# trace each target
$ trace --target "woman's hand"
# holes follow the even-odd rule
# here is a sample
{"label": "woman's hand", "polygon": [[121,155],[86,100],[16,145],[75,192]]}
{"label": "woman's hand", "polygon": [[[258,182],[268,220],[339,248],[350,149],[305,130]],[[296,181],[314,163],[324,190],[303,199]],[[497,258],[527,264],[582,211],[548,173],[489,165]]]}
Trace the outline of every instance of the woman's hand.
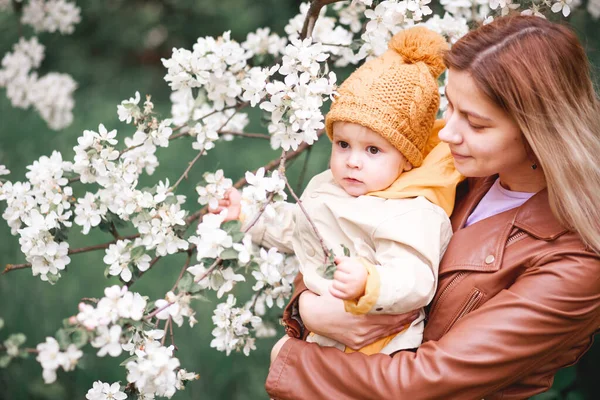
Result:
{"label": "woman's hand", "polygon": [[343,301],[328,294],[319,296],[309,291],[305,291],[300,296],[299,301],[300,313],[304,324],[310,331],[336,340],[353,349],[357,350],[382,338],[400,332],[420,315],[418,311],[397,315],[354,315],[345,311]]}

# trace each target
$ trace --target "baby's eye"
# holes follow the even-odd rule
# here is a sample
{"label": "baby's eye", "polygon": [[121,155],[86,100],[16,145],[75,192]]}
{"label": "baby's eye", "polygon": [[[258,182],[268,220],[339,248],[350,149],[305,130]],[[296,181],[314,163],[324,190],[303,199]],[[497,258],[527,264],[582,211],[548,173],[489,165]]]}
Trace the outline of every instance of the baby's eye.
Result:
{"label": "baby's eye", "polygon": [[377,154],[381,151],[376,147],[374,146],[369,146],[367,149],[367,151],[371,154]]}
{"label": "baby's eye", "polygon": [[339,141],[338,144],[340,147],[344,149],[349,147],[349,144],[347,142],[343,141]]}

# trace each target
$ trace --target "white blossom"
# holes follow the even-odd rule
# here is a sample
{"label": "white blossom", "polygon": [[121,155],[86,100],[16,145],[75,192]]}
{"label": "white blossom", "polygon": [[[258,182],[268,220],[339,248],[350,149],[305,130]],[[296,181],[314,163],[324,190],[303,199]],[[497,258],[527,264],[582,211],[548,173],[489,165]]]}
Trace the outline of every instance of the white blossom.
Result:
{"label": "white blossom", "polygon": [[216,350],[225,352],[228,356],[233,351],[242,351],[247,357],[251,351],[255,349],[255,339],[250,336],[250,327],[254,327],[261,323],[261,318],[252,314],[248,309],[234,307],[236,302],[235,297],[230,294],[225,303],[218,304],[214,312],[212,319],[216,327],[212,331],[214,338],[211,342],[210,346],[216,348]]}
{"label": "white blossom", "polygon": [[88,234],[91,228],[99,225],[104,215],[106,214],[107,210],[106,206],[102,203],[98,204],[95,196],[91,193],[87,192],[84,197],[77,200],[77,204],[74,211],[76,216],[74,220],[75,224],[83,227],[82,232],[85,236]]}
{"label": "white blossom", "polygon": [[282,53],[287,41],[285,38],[280,38],[276,33],[271,33],[270,28],[260,28],[255,32],[248,33],[246,41],[242,43],[242,47],[250,51],[254,55],[258,55],[269,54],[273,56],[277,56]]}
{"label": "white blossom", "polygon": [[553,13],[557,13],[562,12],[562,13],[564,17],[568,17],[571,11],[571,4],[573,0],[556,0],[553,5],[552,4],[551,10]]}
{"label": "white blossom", "polygon": [[136,90],[135,96],[128,100],[124,100],[117,107],[118,116],[120,121],[124,121],[128,124],[133,120],[135,124],[143,115],[138,105],[140,100],[140,93]]}
{"label": "white blossom", "polygon": [[219,169],[214,173],[204,173],[204,179],[207,186],[197,186],[196,190],[199,196],[198,201],[201,205],[209,204],[209,208],[216,209],[218,206],[218,201],[224,198],[225,192],[232,187],[232,180],[224,177],[223,170]]}
{"label": "white blossom", "polygon": [[104,383],[100,381],[95,381],[92,388],[88,390],[86,395],[86,399],[91,400],[123,400],[127,399],[127,395],[120,390],[120,384],[116,382],[112,384]]}
{"label": "white blossom", "polygon": [[187,294],[183,293],[176,295],[170,291],[166,294],[166,298],[155,301],[155,306],[160,311],[156,314],[156,318],[161,319],[165,319],[172,318],[173,322],[182,327],[184,321],[184,317],[188,317],[189,319],[190,326],[193,326],[197,322],[194,317],[195,313],[190,306],[191,296]]}
{"label": "white blossom", "polygon": [[100,358],[108,354],[113,357],[117,357],[121,354],[122,350],[121,344],[120,344],[122,328],[118,325],[114,325],[109,328],[100,325],[97,330],[98,334],[91,343],[92,346],[100,349],[97,354]]}
{"label": "white blossom", "polygon": [[37,345],[36,349],[38,352],[36,359],[41,365],[43,369],[43,374],[44,382],[47,384],[53,383],[56,379],[56,371],[60,366],[66,371],[73,370],[83,353],[72,344],[68,346],[66,352],[61,352],[58,342],[52,337],[46,337],[46,341]]}
{"label": "white blossom", "polygon": [[165,347],[156,341],[148,341],[142,349],[135,350],[136,359],[126,363],[126,368],[128,372],[127,377],[128,382],[135,384],[135,386],[142,395],[154,394],[158,396],[172,397],[180,384],[177,375],[176,371],[180,364],[179,360],[173,356],[173,346]]}
{"label": "white blossom", "polygon": [[23,9],[23,14],[21,20],[22,24],[27,24],[32,26],[36,32],[54,32],[58,31],[62,34],[71,34],[74,30],[74,26],[79,23],[81,19],[80,14],[80,9],[76,5],[65,0],[29,0]]}
{"label": "white blossom", "polygon": [[130,240],[118,240],[115,244],[111,244],[106,250],[106,254],[103,260],[106,264],[110,265],[109,274],[113,276],[120,276],[123,281],[128,282],[132,279],[132,273],[128,266],[131,260],[130,245]]}
{"label": "white blossom", "polygon": [[196,245],[197,249],[197,259],[200,260],[203,258],[216,258],[227,248],[232,247],[233,242],[231,236],[226,232],[220,228],[221,224],[224,220],[226,213],[226,209],[220,214],[208,214],[204,215],[202,221],[198,226],[196,232],[197,236],[192,236],[187,240],[191,243]]}

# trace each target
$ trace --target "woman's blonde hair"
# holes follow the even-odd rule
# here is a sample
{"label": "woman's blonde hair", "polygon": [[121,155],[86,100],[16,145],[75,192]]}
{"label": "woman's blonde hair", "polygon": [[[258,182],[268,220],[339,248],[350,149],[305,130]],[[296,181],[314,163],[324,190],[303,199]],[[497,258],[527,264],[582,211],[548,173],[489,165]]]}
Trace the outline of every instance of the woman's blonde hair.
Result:
{"label": "woman's blonde hair", "polygon": [[468,72],[482,91],[517,122],[526,140],[532,159],[542,167],[547,183],[551,209],[558,220],[565,226],[578,233],[586,244],[596,252],[600,253],[600,104],[590,76],[589,62],[581,45],[575,34],[564,26],[537,17],[524,16],[504,17],[471,32],[458,41],[445,56],[447,68]]}

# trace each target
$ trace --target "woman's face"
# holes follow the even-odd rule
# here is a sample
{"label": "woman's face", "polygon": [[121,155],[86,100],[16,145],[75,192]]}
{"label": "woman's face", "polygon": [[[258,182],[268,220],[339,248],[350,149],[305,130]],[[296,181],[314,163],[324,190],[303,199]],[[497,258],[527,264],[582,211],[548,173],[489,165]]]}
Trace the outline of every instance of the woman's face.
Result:
{"label": "woman's face", "polygon": [[439,133],[439,138],[449,144],[457,170],[462,174],[468,177],[481,177],[499,174],[502,182],[506,180],[510,181],[524,175],[530,175],[532,171],[531,167],[532,163],[526,151],[524,139],[516,122],[499,107],[486,97],[476,85],[469,73],[450,69],[446,91],[446,95],[449,104],[445,116],[446,125]]}

